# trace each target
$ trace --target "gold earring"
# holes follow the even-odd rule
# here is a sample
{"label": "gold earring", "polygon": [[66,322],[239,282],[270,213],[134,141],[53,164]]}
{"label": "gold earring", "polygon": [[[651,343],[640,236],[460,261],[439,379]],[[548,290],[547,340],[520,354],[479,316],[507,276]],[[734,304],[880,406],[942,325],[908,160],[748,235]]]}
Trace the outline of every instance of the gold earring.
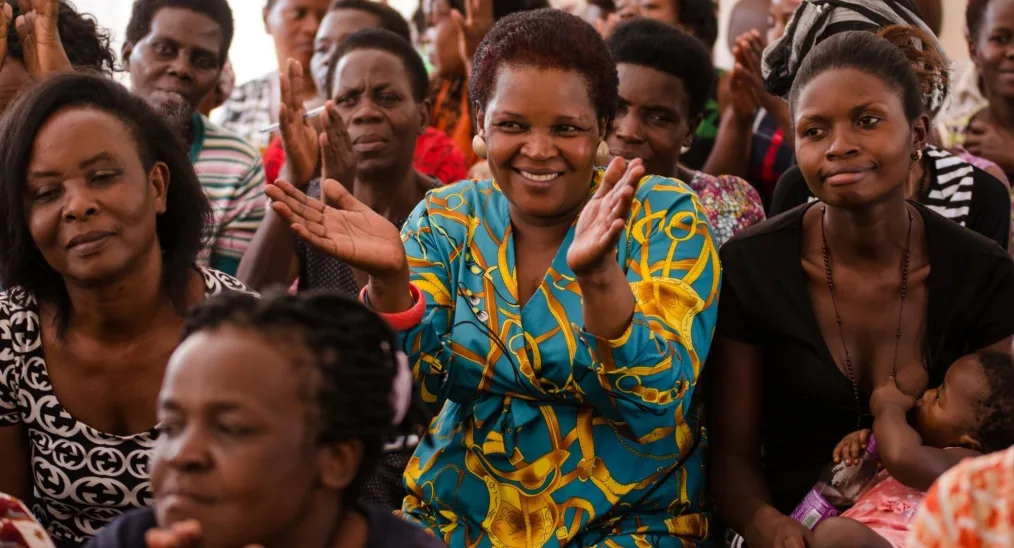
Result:
{"label": "gold earring", "polygon": [[480,135],[476,135],[473,139],[472,144],[473,150],[476,156],[484,160],[487,159],[487,149],[485,141]]}
{"label": "gold earring", "polygon": [[608,145],[605,141],[601,141],[596,151],[596,155],[595,159],[596,165],[601,166],[607,166],[609,162],[610,158],[610,149]]}
{"label": "gold earring", "polygon": [[918,162],[922,160],[923,156],[923,152],[920,148],[912,154],[912,160]]}

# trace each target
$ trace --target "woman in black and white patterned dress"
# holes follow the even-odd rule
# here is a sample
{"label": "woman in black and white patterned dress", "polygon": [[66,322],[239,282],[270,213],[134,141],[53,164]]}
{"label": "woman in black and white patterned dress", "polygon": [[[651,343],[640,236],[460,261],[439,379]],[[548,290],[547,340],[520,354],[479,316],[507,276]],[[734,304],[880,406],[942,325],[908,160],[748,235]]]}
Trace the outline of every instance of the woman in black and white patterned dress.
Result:
{"label": "woman in black and white patterned dress", "polygon": [[0,278],[7,290],[0,297],[0,490],[26,500],[59,546],[77,546],[125,511],[152,503],[146,465],[156,434],[156,398],[169,356],[177,345],[187,308],[218,292],[244,289],[241,283],[223,274],[193,266],[211,209],[183,147],[171,131],[145,103],[114,82],[92,76],[69,74],[55,77],[21,98],[0,128],[0,251]]}

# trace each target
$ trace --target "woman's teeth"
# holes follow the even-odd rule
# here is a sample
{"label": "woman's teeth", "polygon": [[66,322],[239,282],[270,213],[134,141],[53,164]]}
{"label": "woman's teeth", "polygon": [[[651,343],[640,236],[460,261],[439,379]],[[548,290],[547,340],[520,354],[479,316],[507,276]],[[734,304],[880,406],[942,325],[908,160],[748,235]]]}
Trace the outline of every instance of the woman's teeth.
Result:
{"label": "woman's teeth", "polygon": [[558,177],[560,173],[555,173],[543,175],[538,175],[534,174],[524,171],[519,170],[519,173],[524,177],[530,180],[537,182],[546,182],[551,181]]}

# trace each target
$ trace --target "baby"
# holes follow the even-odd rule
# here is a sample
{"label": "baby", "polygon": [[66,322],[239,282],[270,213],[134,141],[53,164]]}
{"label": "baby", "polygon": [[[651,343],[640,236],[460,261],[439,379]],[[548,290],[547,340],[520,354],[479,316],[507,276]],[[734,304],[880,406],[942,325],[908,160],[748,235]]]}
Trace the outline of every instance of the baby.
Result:
{"label": "baby", "polygon": [[[937,478],[963,459],[1008,448],[1014,444],[1014,363],[1010,356],[996,352],[983,351],[977,354],[963,357],[950,366],[941,387],[926,391],[918,401],[899,391],[893,378],[875,390],[870,399],[870,409],[874,417],[873,432],[884,469],[874,484],[843,517],[826,520],[815,529],[811,548],[876,548],[905,547],[909,529],[908,524],[924,494]],[[834,450],[833,456],[835,463],[858,464],[870,434],[869,429],[849,434]],[[907,417],[912,408],[915,427],[910,426]]]}

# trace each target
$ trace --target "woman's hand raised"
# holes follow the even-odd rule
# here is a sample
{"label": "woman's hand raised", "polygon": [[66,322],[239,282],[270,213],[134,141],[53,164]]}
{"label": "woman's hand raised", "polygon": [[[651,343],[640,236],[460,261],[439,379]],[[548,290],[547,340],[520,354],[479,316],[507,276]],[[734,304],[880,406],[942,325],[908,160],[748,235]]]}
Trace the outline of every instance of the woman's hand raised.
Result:
{"label": "woman's hand raised", "polygon": [[627,220],[637,185],[645,173],[642,161],[638,158],[628,163],[623,158],[616,158],[609,165],[595,194],[580,213],[574,239],[567,254],[567,264],[577,276],[594,276],[616,261],[616,246]]}
{"label": "woman's hand raised", "polygon": [[[304,73],[301,64],[292,58],[287,61],[287,70],[279,75],[281,102],[279,109],[279,128],[285,152],[288,177],[297,188],[304,192],[316,172],[320,157],[317,132],[305,117],[305,109],[297,91],[304,88]],[[326,116],[326,112],[321,115],[322,119]]]}
{"label": "woman's hand raised", "polygon": [[290,223],[292,230],[312,247],[374,277],[390,279],[407,272],[407,263],[399,231],[392,223],[360,202],[344,187],[332,179],[327,179],[322,186],[323,196],[328,204],[308,196],[288,182],[280,180],[267,188],[267,194],[273,200],[272,208]]}
{"label": "woman's hand raised", "polygon": [[10,26],[10,21],[13,16],[12,7],[3,0],[0,0],[0,68],[2,68],[6,59],[7,45],[7,38]]}
{"label": "woman's hand raised", "polygon": [[26,69],[33,75],[44,75],[56,72],[73,70],[60,38],[58,27],[58,17],[59,5],[58,0],[18,0],[21,14],[14,23],[23,49]]}

